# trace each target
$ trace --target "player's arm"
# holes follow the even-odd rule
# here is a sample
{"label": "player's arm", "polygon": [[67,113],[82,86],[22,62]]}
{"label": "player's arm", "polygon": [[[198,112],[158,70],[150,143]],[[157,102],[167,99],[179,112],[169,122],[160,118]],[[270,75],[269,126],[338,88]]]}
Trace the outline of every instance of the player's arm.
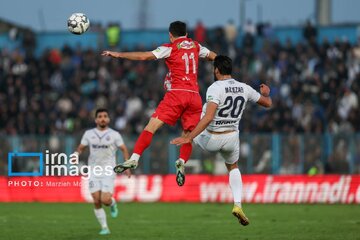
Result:
{"label": "player's arm", "polygon": [[141,52],[121,52],[107,51],[103,51],[101,55],[104,56],[108,56],[116,58],[122,58],[130,60],[152,60],[156,59],[156,57],[151,51]]}
{"label": "player's arm", "polygon": [[261,95],[257,103],[258,104],[264,107],[269,108],[272,106],[272,100],[269,96],[270,92],[270,88],[266,85],[265,84],[261,84],[260,87],[260,91]]}
{"label": "player's arm", "polygon": [[[123,157],[125,161],[129,159],[130,157],[129,152],[125,144],[121,144],[120,146],[119,144],[119,149],[120,149],[123,155]],[[131,177],[131,173],[130,169],[128,169],[124,171],[125,175],[129,178]]]}
{"label": "player's arm", "polygon": [[218,106],[219,105],[215,103],[210,101],[207,104],[205,115],[203,117],[197,125],[194,130],[184,137],[180,137],[172,140],[170,144],[183,145],[181,144],[191,143],[193,139],[206,129],[206,128],[214,118]]}
{"label": "player's arm", "polygon": [[79,144],[79,145],[76,150],[72,155],[74,154],[78,156],[84,151],[87,146],[88,145]]}
{"label": "player's arm", "polygon": [[218,55],[214,52],[212,51],[210,51],[208,56],[205,58],[210,61],[214,61],[216,56]]}
{"label": "player's arm", "polygon": [[[117,134],[115,142],[116,146],[118,146],[118,147],[122,153],[124,160],[125,161],[129,160],[130,157],[128,149],[124,143],[122,136],[118,133]],[[129,178],[131,177],[131,173],[130,169],[128,169],[124,171],[125,175]]]}
{"label": "player's arm", "polygon": [[119,148],[121,151],[123,155],[123,157],[126,161],[127,160],[130,158],[129,152],[125,144],[123,144],[119,146]]}
{"label": "player's arm", "polygon": [[203,58],[210,61],[214,61],[214,60],[217,55],[215,52],[211,51],[205,47],[199,44],[199,57],[202,58]]}
{"label": "player's arm", "polygon": [[87,136],[87,132],[86,131],[82,137],[81,141],[76,150],[73,154],[80,155],[85,149],[89,144],[89,141]]}

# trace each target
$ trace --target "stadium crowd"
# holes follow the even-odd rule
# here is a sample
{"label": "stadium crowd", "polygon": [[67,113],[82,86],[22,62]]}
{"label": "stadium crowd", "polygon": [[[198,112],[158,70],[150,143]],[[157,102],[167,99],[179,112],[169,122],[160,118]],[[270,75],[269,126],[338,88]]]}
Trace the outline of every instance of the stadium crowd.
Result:
{"label": "stadium crowd", "polygon": [[[1,48],[0,65],[0,131],[4,134],[34,134],[77,133],[93,125],[92,112],[97,106],[105,106],[110,109],[114,128],[126,133],[138,133],[161,97],[164,93],[162,83],[167,69],[163,62],[134,62],[101,57],[99,53],[102,49],[95,50],[73,49],[65,45],[62,50],[53,49],[46,51],[39,57],[33,57],[29,48],[19,49],[11,52]],[[256,36],[250,32],[246,33],[240,45],[236,47],[234,39],[236,35],[227,29],[217,28],[211,37],[201,36],[202,43],[218,53],[227,54],[234,59],[234,77],[256,88],[263,82],[271,86],[271,96],[274,101],[273,108],[266,113],[264,109],[248,107],[252,111],[244,116],[241,126],[241,132],[324,133],[350,133],[359,131],[360,114],[358,101],[360,89],[360,47],[341,40],[330,43],[325,39],[321,44],[311,40],[293,44],[289,39],[284,45],[278,41]],[[211,63],[200,63],[199,79],[202,95],[213,80]],[[255,43],[261,39],[261,47],[257,47]]]}
{"label": "stadium crowd", "polygon": [[[268,110],[252,105],[248,106],[241,122],[240,131],[245,134],[253,132],[260,133],[285,133],[283,140],[284,147],[282,173],[300,172],[293,169],[298,162],[286,162],[294,159],[298,160],[299,142],[294,138],[286,138],[296,133],[313,134],[333,133],[339,135],[360,132],[360,111],[359,104],[360,82],[360,45],[350,43],[345,40],[337,40],[331,43],[325,39],[321,43],[315,42],[316,31],[304,31],[304,40],[295,44],[288,40],[283,44],[271,37],[271,26],[263,26],[261,35],[250,23],[246,28],[240,42],[237,42],[237,29],[231,21],[226,26],[210,30],[206,30],[201,22],[190,34],[202,44],[218,53],[229,55],[234,61],[234,77],[258,89],[261,82],[271,86],[272,108]],[[126,136],[135,136],[141,131],[164,93],[163,80],[167,70],[164,61],[141,62],[113,59],[99,56],[102,49],[75,49],[65,46],[61,49],[49,49],[36,58],[33,54],[36,43],[29,38],[23,42],[23,47],[13,51],[1,48],[0,57],[0,134],[9,136],[24,135],[56,135],[71,134],[79,137],[84,130],[94,126],[93,120],[94,110],[98,107],[107,107],[110,111],[112,126]],[[336,140],[333,154],[328,157],[323,155],[322,145],[316,144],[320,136],[307,138],[305,144],[306,152],[303,173],[325,160],[328,164],[320,164],[319,171],[348,173],[350,162],[348,152],[349,143],[347,138]],[[206,94],[206,89],[214,80],[211,63],[204,61],[199,64],[199,82],[202,96]],[[264,154],[256,157],[255,172],[271,172],[269,156],[267,148],[257,152]],[[179,128],[168,127],[161,130],[159,134],[178,133]],[[360,171],[360,158],[356,150],[355,159],[355,172]],[[241,157],[247,159],[246,151],[242,151]],[[243,149],[250,146],[243,140]],[[122,50],[127,51],[126,46],[122,46]],[[140,47],[137,50],[147,50]]]}

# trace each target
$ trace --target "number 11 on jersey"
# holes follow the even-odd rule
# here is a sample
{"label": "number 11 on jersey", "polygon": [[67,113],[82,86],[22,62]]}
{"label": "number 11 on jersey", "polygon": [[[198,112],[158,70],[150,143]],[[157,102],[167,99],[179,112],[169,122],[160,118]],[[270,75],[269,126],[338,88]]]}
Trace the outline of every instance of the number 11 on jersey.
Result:
{"label": "number 11 on jersey", "polygon": [[185,70],[186,74],[189,74],[189,59],[192,60],[192,69],[193,74],[196,74],[196,62],[194,53],[191,53],[190,56],[186,53],[184,53],[182,57],[182,58],[185,62]]}

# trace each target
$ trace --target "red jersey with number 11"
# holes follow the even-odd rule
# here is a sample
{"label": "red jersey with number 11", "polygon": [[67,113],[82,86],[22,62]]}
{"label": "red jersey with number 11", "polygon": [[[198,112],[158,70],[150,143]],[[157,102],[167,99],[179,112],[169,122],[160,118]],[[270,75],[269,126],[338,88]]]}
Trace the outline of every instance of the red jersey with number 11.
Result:
{"label": "red jersey with number 11", "polygon": [[204,58],[208,56],[210,52],[208,49],[202,46],[198,43],[189,38],[183,37],[178,37],[174,42],[169,44],[165,44],[159,47],[151,52],[155,55],[157,59],[165,58],[166,63],[168,67],[169,71],[165,77],[164,86],[167,91],[177,90],[181,90],[194,92],[198,92],[199,90],[197,79],[198,69],[198,61],[199,57]]}

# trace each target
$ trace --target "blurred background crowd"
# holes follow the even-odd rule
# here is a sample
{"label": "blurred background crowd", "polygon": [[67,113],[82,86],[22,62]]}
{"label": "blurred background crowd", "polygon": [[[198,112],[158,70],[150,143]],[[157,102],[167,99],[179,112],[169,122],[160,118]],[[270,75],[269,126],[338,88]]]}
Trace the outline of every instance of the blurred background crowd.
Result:
{"label": "blurred background crowd", "polygon": [[[359,104],[360,82],[360,45],[350,43],[345,39],[338,39],[333,42],[323,39],[317,42],[317,29],[308,22],[303,28],[303,39],[295,44],[289,39],[283,44],[272,36],[272,28],[270,24],[255,25],[250,21],[246,21],[240,41],[237,27],[230,20],[225,26],[208,29],[199,21],[195,28],[189,30],[189,36],[219,54],[224,54],[232,57],[234,66],[233,77],[252,86],[258,90],[261,83],[265,83],[271,87],[271,96],[273,100],[273,107],[269,110],[249,104],[244,114],[240,126],[240,132],[244,135],[251,133],[280,133],[284,135],[283,167],[295,158],[299,161],[291,147],[293,138],[285,138],[294,134],[353,134],[360,131],[360,111]],[[43,52],[39,56],[35,55],[36,41],[32,33],[28,32],[23,37],[22,46],[14,50],[0,49],[0,134],[4,136],[31,135],[67,135],[80,136],[85,129],[94,127],[93,113],[97,107],[105,107],[109,109],[112,122],[111,126],[126,136],[138,136],[164,94],[163,80],[167,71],[164,61],[150,61],[146,62],[112,59],[99,55],[105,49],[86,49],[65,45],[60,49],[49,49]],[[293,166],[284,169],[282,173],[305,172],[322,163],[318,170],[322,172],[349,172],[350,164],[348,146],[349,140],[336,141],[335,149],[339,149],[338,158],[345,167],[332,167],[323,163],[328,163],[329,156],[322,156],[323,144],[308,153],[312,156],[303,156],[303,161],[309,161],[308,165],[302,162],[301,169],[291,170]],[[98,24],[92,31],[105,32],[109,49],[128,51],[127,46],[121,45],[120,25],[112,24],[105,30]],[[211,62],[202,61],[199,65],[199,80],[201,96],[205,95],[207,87],[214,81]],[[261,150],[261,154],[251,168],[244,166],[250,172],[271,172],[270,153]],[[179,134],[179,127],[165,127],[159,134]],[[242,147],[242,157],[249,159],[248,141],[244,139]],[[317,144],[317,138],[310,138],[306,142],[311,147]],[[353,153],[351,163],[356,164],[360,159],[359,155]],[[145,51],[156,49],[156,45],[149,49],[140,46],[132,50]],[[293,142],[293,146],[299,147],[299,142]],[[260,140],[254,143],[261,144]]]}
{"label": "blurred background crowd", "polygon": [[[18,134],[41,134],[78,133],[93,125],[92,113],[96,107],[105,106],[110,110],[114,128],[122,132],[135,134],[139,132],[164,94],[162,83],[167,70],[163,61],[156,62],[141,62],[112,59],[100,56],[102,49],[91,50],[65,46],[61,49],[49,49],[36,58],[32,53],[36,43],[25,39],[22,47],[12,52],[1,48],[0,65],[0,133],[11,135]],[[271,88],[271,94],[274,104],[270,111],[249,106],[243,117],[240,132],[323,133],[351,133],[359,131],[360,113],[359,106],[360,78],[360,45],[351,44],[343,38],[331,43],[324,39],[319,44],[316,40],[316,27],[304,28],[304,41],[294,44],[289,40],[284,44],[270,38],[271,29],[258,29],[249,22],[245,28],[245,34],[240,44],[236,44],[237,28],[230,22],[222,28],[207,30],[200,21],[189,35],[205,46],[220,54],[230,55],[234,62],[234,77],[250,85],[258,90],[261,83],[267,83]],[[205,61],[199,64],[199,80],[202,96],[213,81],[212,66]],[[261,38],[261,46],[255,43]],[[139,51],[150,50],[138,48]],[[126,51],[126,45],[121,50]]]}

